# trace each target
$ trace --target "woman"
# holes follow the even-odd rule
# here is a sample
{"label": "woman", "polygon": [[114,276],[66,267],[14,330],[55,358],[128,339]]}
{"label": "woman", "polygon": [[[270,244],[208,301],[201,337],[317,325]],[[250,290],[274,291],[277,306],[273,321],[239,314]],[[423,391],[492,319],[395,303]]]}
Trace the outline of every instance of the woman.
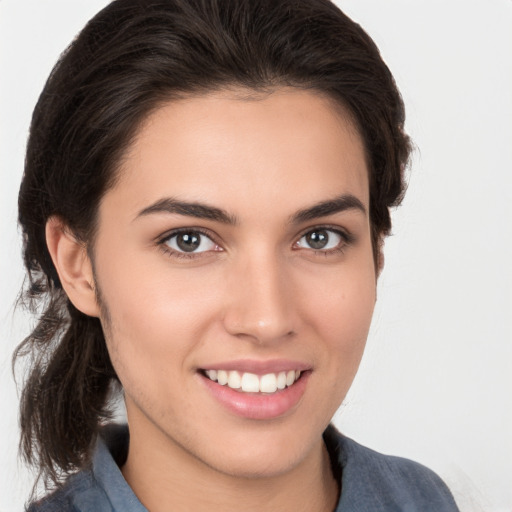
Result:
{"label": "woman", "polygon": [[[287,1],[116,0],[91,20],[54,68],[35,110],[19,203],[31,297],[48,302],[39,324],[18,350],[37,354],[22,396],[22,449],[47,483],[65,481],[60,488],[32,506],[30,510],[225,510],[231,508],[275,510],[457,510],[452,497],[438,477],[416,463],[377,454],[342,436],[328,424],[347,393],[362,355],[375,301],[376,280],[382,265],[381,243],[390,230],[389,208],[400,203],[410,143],[403,131],[404,107],[391,75],[370,38],[332,4],[323,0]],[[104,426],[120,386],[125,399],[129,428]]]}

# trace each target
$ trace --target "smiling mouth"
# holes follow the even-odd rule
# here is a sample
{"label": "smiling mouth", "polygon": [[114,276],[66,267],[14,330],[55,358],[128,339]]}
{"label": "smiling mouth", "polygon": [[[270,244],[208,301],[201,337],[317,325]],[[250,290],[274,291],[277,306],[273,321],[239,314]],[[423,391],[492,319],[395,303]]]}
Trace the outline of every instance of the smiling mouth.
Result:
{"label": "smiling mouth", "polygon": [[239,372],[235,370],[219,370],[209,369],[200,371],[202,374],[212,381],[240,392],[245,393],[257,393],[272,394],[283,390],[293,385],[296,381],[300,379],[302,372],[298,370],[283,371],[275,373],[270,373],[259,375],[247,372]]}

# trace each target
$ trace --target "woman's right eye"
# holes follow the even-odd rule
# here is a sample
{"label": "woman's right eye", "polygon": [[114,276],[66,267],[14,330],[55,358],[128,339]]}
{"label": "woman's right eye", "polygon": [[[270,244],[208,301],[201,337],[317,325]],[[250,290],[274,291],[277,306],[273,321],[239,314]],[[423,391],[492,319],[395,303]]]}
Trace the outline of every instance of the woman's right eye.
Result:
{"label": "woman's right eye", "polygon": [[207,235],[197,230],[185,230],[173,233],[172,233],[160,242],[173,252],[185,254],[194,254],[218,250],[221,248]]}

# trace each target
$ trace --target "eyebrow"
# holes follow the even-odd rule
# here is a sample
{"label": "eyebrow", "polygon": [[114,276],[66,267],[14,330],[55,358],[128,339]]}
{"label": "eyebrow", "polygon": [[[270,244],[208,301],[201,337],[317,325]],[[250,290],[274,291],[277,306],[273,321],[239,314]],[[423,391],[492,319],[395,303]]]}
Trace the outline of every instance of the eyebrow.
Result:
{"label": "eyebrow", "polygon": [[137,214],[136,218],[156,213],[165,213],[176,214],[198,218],[211,220],[227,224],[233,225],[237,224],[237,219],[222,209],[197,202],[186,202],[178,200],[174,198],[163,198],[142,210]]}
{"label": "eyebrow", "polygon": [[[220,208],[197,202],[189,202],[181,201],[170,197],[161,199],[140,211],[137,215],[136,218],[156,213],[166,213],[175,214],[197,218],[211,220],[225,224],[234,225],[238,223],[236,216],[230,214],[226,211]],[[365,214],[367,213],[364,205],[356,196],[349,194],[345,194],[335,198],[320,202],[310,207],[300,210],[290,217],[290,223],[297,224],[349,210],[358,210]]]}
{"label": "eyebrow", "polygon": [[366,209],[362,202],[355,196],[351,194],[344,194],[333,199],[320,202],[312,206],[302,210],[300,210],[291,217],[291,223],[296,224],[316,219],[322,217],[331,215],[349,210],[358,210],[366,215],[367,213]]}

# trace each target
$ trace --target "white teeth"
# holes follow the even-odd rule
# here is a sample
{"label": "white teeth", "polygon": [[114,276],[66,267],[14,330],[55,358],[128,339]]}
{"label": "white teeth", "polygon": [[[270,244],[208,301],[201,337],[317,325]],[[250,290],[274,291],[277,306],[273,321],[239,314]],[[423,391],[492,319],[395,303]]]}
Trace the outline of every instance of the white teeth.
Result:
{"label": "white teeth", "polygon": [[294,384],[301,374],[299,370],[282,371],[278,373],[270,373],[259,376],[250,372],[241,373],[237,371],[213,370],[205,370],[205,374],[210,380],[218,382],[221,385],[226,385],[231,388],[245,392],[256,393],[260,392],[270,394],[283,389]]}
{"label": "white teeth", "polygon": [[281,390],[285,388],[286,386],[286,372],[282,371],[284,372],[280,372],[277,377],[277,388]]}
{"label": "white teeth", "polygon": [[218,370],[217,375],[217,380],[219,384],[223,385],[227,384],[228,380],[228,374],[226,371],[222,370]]}
{"label": "white teeth", "polygon": [[260,385],[258,376],[254,374],[250,373],[243,373],[241,381],[241,385],[242,391],[247,392],[260,392]]}
{"label": "white teeth", "polygon": [[218,380],[217,379],[217,371],[215,370],[207,370],[206,373],[209,378],[214,381]]}
{"label": "white teeth", "polygon": [[242,386],[240,374],[236,371],[230,371],[228,375],[228,379],[227,384],[230,388],[234,389],[238,389]]}
{"label": "white teeth", "polygon": [[273,393],[277,391],[277,379],[275,374],[266,374],[261,377],[260,382],[260,391],[264,393]]}

